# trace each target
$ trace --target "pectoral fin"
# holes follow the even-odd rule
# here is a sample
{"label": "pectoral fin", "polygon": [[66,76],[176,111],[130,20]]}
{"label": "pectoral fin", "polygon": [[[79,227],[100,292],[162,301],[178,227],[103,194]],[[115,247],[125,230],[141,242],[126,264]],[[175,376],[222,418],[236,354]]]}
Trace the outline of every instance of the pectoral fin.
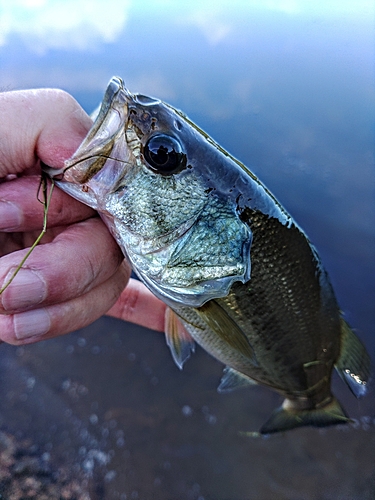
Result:
{"label": "pectoral fin", "polygon": [[245,334],[237,324],[215,300],[211,300],[195,310],[199,315],[212,330],[227,344],[238,351],[244,356],[251,360],[256,365],[258,365],[254,351],[249,342]]}
{"label": "pectoral fin", "polygon": [[335,367],[341,378],[346,382],[350,389],[357,398],[363,396],[367,391],[367,385],[370,374],[370,358],[364,346],[343,318],[341,318],[341,353]]}
{"label": "pectoral fin", "polygon": [[223,376],[218,387],[218,392],[229,392],[238,388],[252,386],[258,383],[252,379],[229,367],[224,368]]}
{"label": "pectoral fin", "polygon": [[182,369],[184,363],[195,349],[194,341],[183,325],[177,314],[168,307],[167,306],[165,313],[165,329],[166,341],[171,351],[172,356],[177,366]]}

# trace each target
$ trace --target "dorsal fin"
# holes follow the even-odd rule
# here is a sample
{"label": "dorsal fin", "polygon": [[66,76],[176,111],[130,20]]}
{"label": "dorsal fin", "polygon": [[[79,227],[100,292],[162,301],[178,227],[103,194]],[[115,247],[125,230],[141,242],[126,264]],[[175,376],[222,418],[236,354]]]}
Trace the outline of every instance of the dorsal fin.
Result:
{"label": "dorsal fin", "polygon": [[223,376],[218,387],[218,392],[229,392],[238,388],[251,386],[257,384],[257,382],[250,378],[244,375],[230,367],[225,367],[223,372]]}
{"label": "dorsal fin", "polygon": [[370,358],[365,348],[361,342],[344,319],[341,317],[341,351],[339,359],[336,363],[335,367],[340,376],[347,384],[350,389],[357,398],[365,395],[370,374]]}
{"label": "dorsal fin", "polygon": [[177,366],[182,369],[184,363],[195,349],[194,341],[183,325],[176,313],[168,307],[166,307],[165,314],[165,322],[164,326],[167,344],[171,351],[172,356]]}
{"label": "dorsal fin", "polygon": [[256,366],[258,365],[254,351],[245,334],[237,324],[215,300],[211,300],[195,310],[199,315],[214,332],[226,343],[238,351],[244,356],[252,361]]}

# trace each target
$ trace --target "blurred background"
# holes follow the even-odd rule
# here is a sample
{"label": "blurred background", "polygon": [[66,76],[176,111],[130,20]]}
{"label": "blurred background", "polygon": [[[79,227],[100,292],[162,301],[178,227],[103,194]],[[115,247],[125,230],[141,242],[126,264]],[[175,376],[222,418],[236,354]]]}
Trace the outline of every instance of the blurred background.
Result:
{"label": "blurred background", "polygon": [[[331,276],[341,308],[373,357],[375,344],[375,183],[374,150],[375,82],[374,71],[374,3],[370,0],[233,0],[229,1],[125,0],[0,0],[0,90],[48,87],[67,89],[89,113],[100,103],[108,81],[114,74],[123,77],[129,90],[160,98],[180,109],[259,176],[310,236]],[[161,334],[105,317],[89,327],[64,337],[25,347],[0,346],[0,456],[9,460],[0,462],[0,498],[10,498],[9,492],[27,478],[39,500],[48,489],[47,499],[142,500],[372,500],[375,496],[375,409],[373,384],[367,397],[358,402],[335,376],[333,390],[355,422],[351,426],[323,429],[303,428],[267,439],[243,438],[237,431],[257,430],[281,400],[278,395],[262,387],[219,395],[216,391],[223,366],[199,349],[181,372],[175,367]]]}

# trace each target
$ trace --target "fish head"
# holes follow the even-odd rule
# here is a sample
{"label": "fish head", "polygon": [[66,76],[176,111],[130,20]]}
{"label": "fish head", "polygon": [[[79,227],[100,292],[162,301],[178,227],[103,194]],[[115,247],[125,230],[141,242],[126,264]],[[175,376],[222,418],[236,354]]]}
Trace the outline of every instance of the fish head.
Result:
{"label": "fish head", "polygon": [[233,161],[221,151],[215,143],[183,114],[160,100],[129,92],[119,78],[113,78],[108,87],[100,110],[91,130],[77,151],[65,164],[63,172],[53,172],[58,186],[75,198],[97,210],[107,225],[138,275],[154,293],[168,303],[179,303],[196,307],[213,298],[225,296],[234,281],[247,281],[250,277],[250,259],[251,229],[241,221],[238,211],[238,189],[239,169],[233,168]]}

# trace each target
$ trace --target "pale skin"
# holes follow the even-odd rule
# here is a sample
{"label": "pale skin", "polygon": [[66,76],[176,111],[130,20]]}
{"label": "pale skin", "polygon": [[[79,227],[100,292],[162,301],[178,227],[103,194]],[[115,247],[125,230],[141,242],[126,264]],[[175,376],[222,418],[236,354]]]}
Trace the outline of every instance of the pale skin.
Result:
{"label": "pale skin", "polygon": [[[159,331],[164,329],[165,305],[151,294],[140,282],[130,279],[130,268],[117,245],[100,219],[94,211],[55,188],[48,215],[48,230],[40,245],[36,247],[13,282],[0,296],[0,340],[15,345],[28,344],[68,333],[88,325],[104,314],[128,321]],[[66,92],[52,89],[33,90],[0,93],[0,288],[6,283],[41,230],[43,223],[43,205],[36,199],[40,178],[40,160],[51,167],[62,168],[65,159],[69,158],[77,148],[91,126],[91,120],[75,100]]]}

